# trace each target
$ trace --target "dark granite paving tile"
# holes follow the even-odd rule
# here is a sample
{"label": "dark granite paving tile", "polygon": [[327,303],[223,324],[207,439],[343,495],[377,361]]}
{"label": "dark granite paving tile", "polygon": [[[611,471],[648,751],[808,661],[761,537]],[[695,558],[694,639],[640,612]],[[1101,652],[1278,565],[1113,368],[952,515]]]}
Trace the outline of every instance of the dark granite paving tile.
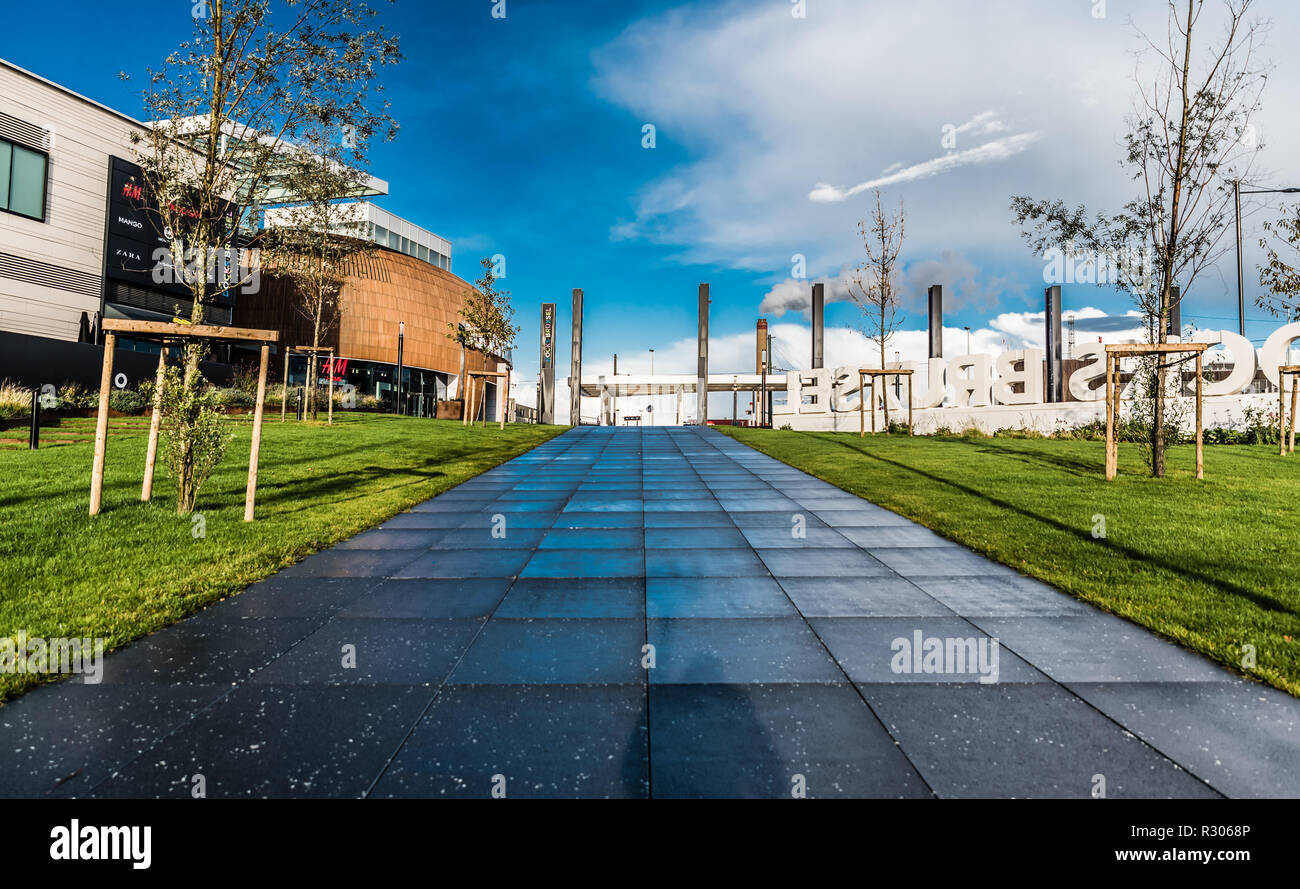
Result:
{"label": "dark granite paving tile", "polygon": [[557,528],[550,530],[539,543],[541,549],[601,550],[606,549],[640,549],[643,544],[643,532],[640,528],[618,529],[609,528],[593,529]]}
{"label": "dark granite paving tile", "polygon": [[539,549],[533,554],[520,574],[520,578],[566,578],[583,577],[587,578],[642,577],[644,572],[645,558],[644,550],[638,549]]}
{"label": "dark granite paving tile", "polygon": [[207,798],[333,798],[362,796],[426,705],[430,696],[428,688],[373,686],[338,688],[244,685],[93,790],[95,797],[160,798],[191,798],[196,774],[203,776]]}
{"label": "dark granite paving tile", "polygon": [[643,528],[643,513],[639,511],[635,512],[617,512],[565,511],[554,520],[553,527],[559,528]]}
{"label": "dark granite paving tile", "polygon": [[[865,527],[900,526],[911,527],[915,524],[900,515],[878,507],[867,505],[862,507],[851,509],[822,509],[814,510],[815,514],[826,524],[833,527]],[[806,510],[808,508],[801,505],[800,509]]]}
{"label": "dark granite paving tile", "polygon": [[793,526],[796,516],[803,516],[802,521],[806,529],[830,527],[818,517],[810,513],[796,509],[787,511],[771,512],[738,512],[728,513],[731,519],[742,531],[756,529],[772,529],[788,533]]}
{"label": "dark granite paving tile", "polygon": [[360,534],[336,545],[333,549],[340,550],[362,549],[367,550],[397,549],[404,550],[420,550],[430,548],[449,532],[444,529],[419,529],[377,528]]}
{"label": "dark granite paving tile", "polygon": [[537,578],[525,577],[516,581],[494,615],[498,618],[644,618],[646,609],[644,581],[638,577],[617,578],[611,577],[587,578]]}
{"label": "dark granite paving tile", "polygon": [[731,527],[729,521],[727,526],[709,527],[705,526],[670,528],[655,528],[647,527],[644,533],[645,547],[655,549],[678,548],[725,548],[748,547],[748,542],[738,529]]}
{"label": "dark granite paving tile", "polygon": [[1014,569],[986,558],[972,551],[959,547],[909,547],[889,548],[872,546],[869,553],[902,576],[1020,576]]}
{"label": "dark granite paving tile", "polygon": [[445,550],[429,550],[390,575],[399,578],[457,578],[480,577],[516,577],[533,553],[530,549],[485,548],[479,549]]}
{"label": "dark granite paving tile", "polygon": [[851,685],[843,684],[788,685],[714,684],[706,685],[654,685],[650,691],[652,787],[656,798],[791,798],[799,788],[810,798],[839,797],[929,797],[927,788]]}
{"label": "dark granite paving tile", "polygon": [[1129,731],[1178,762],[1226,796],[1248,798],[1300,798],[1300,701],[1284,692],[1244,680],[1230,682],[1192,683],[1071,683],[1068,688]]}
{"label": "dark granite paving tile", "polygon": [[841,667],[854,682],[897,683],[1021,683],[1048,682],[1047,677],[969,623],[958,617],[930,617],[878,618],[816,618],[808,621]]}
{"label": "dark granite paving tile", "polygon": [[682,619],[649,621],[649,641],[655,648],[656,667],[649,672],[652,684],[722,683],[797,683],[842,682],[845,677],[802,619],[793,617],[734,620]]}
{"label": "dark granite paving tile", "polygon": [[684,500],[704,500],[710,497],[708,490],[702,487],[663,489],[658,488],[646,487],[641,495],[645,501]]}
{"label": "dark granite paving tile", "polygon": [[643,502],[639,497],[633,498],[616,499],[597,497],[590,497],[582,498],[574,497],[564,506],[563,513],[572,513],[608,512],[617,513],[640,513],[643,509]]}
{"label": "dark granite paving tile", "polygon": [[667,549],[647,549],[645,553],[645,577],[765,577],[768,573],[761,559],[749,548],[731,548]]}
{"label": "dark granite paving tile", "polygon": [[953,612],[906,580],[892,574],[860,577],[781,577],[778,581],[804,617],[877,617],[952,616]]}
{"label": "dark granite paving tile", "polygon": [[992,798],[1018,797],[1091,798],[1098,774],[1104,777],[1107,798],[1163,797],[1200,798],[1217,796],[1209,787],[1061,687],[1052,683],[995,685],[939,685],[859,684],[860,690],[929,786],[941,797]]}
{"label": "dark granite paving tile", "polygon": [[719,502],[722,508],[732,514],[748,512],[781,512],[798,513],[802,508],[794,501],[784,497],[754,498],[740,496],[732,498],[720,498]]}
{"label": "dark granite paving tile", "polygon": [[463,520],[458,523],[457,528],[464,530],[478,530],[490,534],[494,527],[500,527],[503,523],[508,530],[531,529],[549,529],[560,515],[559,510],[538,512],[501,512],[490,508],[470,514],[467,518],[460,516]]}
{"label": "dark granite paving tile", "polygon": [[645,677],[640,664],[645,637],[644,621],[636,619],[543,619],[521,620],[494,619],[489,622],[449,679],[452,684],[573,684],[644,683]]}
{"label": "dark granite paving tile", "polygon": [[561,503],[570,495],[566,492],[546,491],[529,491],[511,490],[502,493],[494,502],[502,504],[543,501],[553,503]]}
{"label": "dark granite paving tile", "polygon": [[538,545],[549,529],[511,526],[508,516],[503,522],[481,527],[455,529],[447,532],[432,548],[438,550],[486,549],[533,549]]}
{"label": "dark granite paving tile", "polygon": [[464,514],[459,512],[422,513],[406,512],[397,515],[385,522],[380,528],[384,530],[411,529],[445,529],[457,527],[464,522]]}
{"label": "dark granite paving tile", "polygon": [[661,513],[697,513],[722,512],[723,508],[717,501],[711,498],[692,498],[690,499],[654,500],[645,501],[645,510],[646,514]]}
{"label": "dark granite paving tile", "polygon": [[795,514],[787,528],[772,527],[744,528],[743,534],[749,545],[756,549],[787,548],[795,549],[856,548],[852,542],[848,540],[835,529],[817,526],[809,528],[804,519]]}
{"label": "dark granite paving tile", "polygon": [[1011,618],[973,617],[969,620],[986,632],[1001,639],[1004,646],[1012,649],[1058,682],[1233,682],[1237,677],[1201,656],[1155,637],[1147,631],[1120,618],[1095,611],[1091,616],[1017,617]]}
{"label": "dark granite paving tile", "polygon": [[342,549],[336,547],[313,554],[302,561],[283,570],[280,574],[291,577],[326,577],[379,578],[388,576],[412,561],[413,553],[408,549],[376,549],[372,550]]}
{"label": "dark granite paving tile", "polygon": [[385,581],[356,599],[347,607],[337,613],[341,618],[487,618],[501,601],[513,581],[509,578],[451,578],[447,579],[394,579]]}
{"label": "dark granite paving tile", "polygon": [[804,547],[800,548],[777,548],[756,550],[759,556],[773,575],[779,578],[812,576],[819,577],[845,577],[893,576],[893,572],[870,555],[856,548]]}
{"label": "dark granite paving tile", "polygon": [[103,684],[154,683],[192,685],[238,682],[245,679],[313,632],[322,622],[317,618],[217,618],[206,612],[161,630],[104,656]]}
{"label": "dark granite paving tile", "polygon": [[727,512],[720,510],[703,512],[645,512],[644,517],[645,529],[710,528],[721,528],[734,529],[735,525]]}
{"label": "dark granite paving tile", "polygon": [[650,577],[645,580],[645,605],[649,618],[722,618],[789,617],[797,616],[796,610],[778,584],[769,577]]}
{"label": "dark granite paving tile", "polygon": [[490,515],[499,513],[511,516],[520,514],[541,513],[549,513],[553,514],[562,511],[570,500],[566,495],[542,500],[514,501],[502,501],[498,500],[484,505],[479,512]]}
{"label": "dark granite paving tile", "polygon": [[465,498],[450,498],[438,497],[411,507],[411,512],[418,513],[462,513],[484,508],[490,504],[495,498],[495,493],[485,492],[481,496]]}
{"label": "dark granite paving tile", "polygon": [[253,683],[296,685],[427,685],[441,682],[468,647],[484,621],[473,619],[444,619],[344,618],[335,618],[251,678]]}
{"label": "dark granite paving tile", "polygon": [[280,573],[252,585],[243,591],[211,606],[202,613],[221,619],[251,617],[311,617],[323,621],[364,594],[369,589],[382,582],[378,579],[357,580],[350,578],[292,577]]}
{"label": "dark granite paving tile", "polygon": [[801,498],[800,507],[819,512],[839,512],[844,511],[868,513],[887,512],[879,507],[876,507],[860,498],[844,493],[821,497],[813,497]]}
{"label": "dark granite paving tile", "polygon": [[64,797],[85,795],[93,785],[147,749],[230,689],[228,684],[196,685],[133,684],[129,685],[91,685],[75,681],[39,687],[0,709],[0,797]]}
{"label": "dark granite paving tile", "polygon": [[458,798],[492,798],[495,792],[507,798],[645,798],[648,794],[646,697],[643,685],[446,686],[375,787],[371,797]]}
{"label": "dark granite paving tile", "polygon": [[839,530],[843,536],[866,549],[913,547],[955,547],[959,545],[919,525],[880,525],[872,527],[845,527]]}
{"label": "dark granite paving tile", "polygon": [[908,579],[918,587],[964,616],[1089,616],[1096,614],[1096,610],[1048,585],[1027,577],[1016,575],[992,577],[936,577],[914,576]]}

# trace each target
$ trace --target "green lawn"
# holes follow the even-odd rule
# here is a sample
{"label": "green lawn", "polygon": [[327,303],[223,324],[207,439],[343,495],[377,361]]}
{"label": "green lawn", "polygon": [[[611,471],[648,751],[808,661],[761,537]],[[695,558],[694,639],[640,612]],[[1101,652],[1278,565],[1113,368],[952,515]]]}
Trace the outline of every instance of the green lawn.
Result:
{"label": "green lawn", "polygon": [[[1104,481],[1104,443],[1039,439],[877,436],[717,427],[721,431],[776,458],[929,527],[940,534],[1256,678],[1300,696],[1300,509],[1300,454],[1279,458],[1274,445],[1206,447],[1204,481],[1194,479],[1192,447],[1178,446],[1169,451],[1169,477],[1157,481],[1147,474],[1138,445],[1121,445],[1119,479]],[[1243,644],[1256,646],[1256,667],[1242,670]],[[1095,516],[1105,516],[1105,538],[1094,537]]]}
{"label": "green lawn", "polygon": [[[203,518],[205,536],[195,537],[192,517],[175,515],[175,484],[159,466],[152,504],[138,501],[148,426],[135,418],[112,420],[102,514],[92,519],[87,515],[94,420],[68,420],[47,432],[80,441],[31,451],[0,449],[0,638],[25,630],[29,637],[106,637],[112,648],[155,630],[321,549],[370,527],[564,431],[562,427],[523,425],[462,427],[459,422],[342,413],[333,426],[284,423],[269,415],[263,429],[255,523],[242,522],[251,424],[247,417],[231,419],[235,435],[224,461],[200,493],[197,511]],[[0,700],[33,684],[32,676],[0,674]]]}

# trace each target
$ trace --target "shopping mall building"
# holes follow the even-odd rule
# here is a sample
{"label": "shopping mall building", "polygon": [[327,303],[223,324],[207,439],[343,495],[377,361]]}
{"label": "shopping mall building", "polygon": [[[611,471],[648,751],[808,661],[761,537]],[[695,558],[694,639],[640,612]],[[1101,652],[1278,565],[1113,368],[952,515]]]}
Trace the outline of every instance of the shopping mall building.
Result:
{"label": "shopping mall building", "polygon": [[[143,130],[143,123],[0,59],[0,377],[32,386],[71,381],[97,387],[102,354],[100,318],[161,320],[191,316],[191,296],[181,284],[156,283],[152,255],[162,241],[139,204],[139,169],[132,161],[131,133]],[[447,336],[472,285],[453,274],[451,243],[427,230],[386,212],[368,199],[387,194],[387,183],[371,178],[355,207],[356,231],[376,246],[350,269],[339,298],[338,322],[323,340],[337,358],[329,367],[338,384],[351,384],[359,396],[376,396],[387,410],[394,410],[400,334],[404,411],[429,415],[455,385],[462,353]],[[268,274],[240,292],[215,298],[204,310],[207,323],[280,330],[280,349],[312,342],[291,285]],[[126,374],[129,385],[153,376],[158,346],[120,338],[114,364]],[[214,351],[204,373],[224,384],[253,354],[228,345]],[[509,358],[470,353],[466,362],[469,370],[494,370]],[[299,385],[307,378],[307,357],[293,355],[288,384]],[[492,419],[499,402],[496,390],[490,387],[486,400]],[[276,382],[282,374],[283,360],[271,361]]]}

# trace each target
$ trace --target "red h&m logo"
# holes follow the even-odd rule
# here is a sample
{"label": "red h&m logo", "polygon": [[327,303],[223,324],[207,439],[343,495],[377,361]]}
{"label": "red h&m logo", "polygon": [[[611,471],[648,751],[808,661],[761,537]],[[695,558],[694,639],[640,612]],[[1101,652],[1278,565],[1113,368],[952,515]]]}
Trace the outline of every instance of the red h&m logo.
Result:
{"label": "red h&m logo", "polygon": [[343,382],[348,362],[348,359],[338,358],[326,359],[322,361],[322,373],[335,382]]}
{"label": "red h&m logo", "polygon": [[143,196],[143,191],[141,185],[131,182],[126,182],[123,188],[123,197],[133,200],[142,200]]}

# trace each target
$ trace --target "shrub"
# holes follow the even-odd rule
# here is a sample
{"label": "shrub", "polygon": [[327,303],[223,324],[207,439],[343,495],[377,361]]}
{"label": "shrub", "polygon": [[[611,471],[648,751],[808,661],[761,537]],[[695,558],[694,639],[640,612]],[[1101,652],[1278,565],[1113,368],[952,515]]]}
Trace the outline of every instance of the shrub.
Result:
{"label": "shrub", "polygon": [[110,408],[124,414],[138,414],[143,412],[149,404],[138,391],[114,389],[110,392],[109,403]]}
{"label": "shrub", "polygon": [[216,404],[223,408],[253,408],[256,403],[255,391],[252,395],[240,388],[232,387],[213,390]]}
{"label": "shrub", "polygon": [[0,419],[9,419],[27,415],[31,408],[31,390],[13,383],[8,380],[0,381]]}

